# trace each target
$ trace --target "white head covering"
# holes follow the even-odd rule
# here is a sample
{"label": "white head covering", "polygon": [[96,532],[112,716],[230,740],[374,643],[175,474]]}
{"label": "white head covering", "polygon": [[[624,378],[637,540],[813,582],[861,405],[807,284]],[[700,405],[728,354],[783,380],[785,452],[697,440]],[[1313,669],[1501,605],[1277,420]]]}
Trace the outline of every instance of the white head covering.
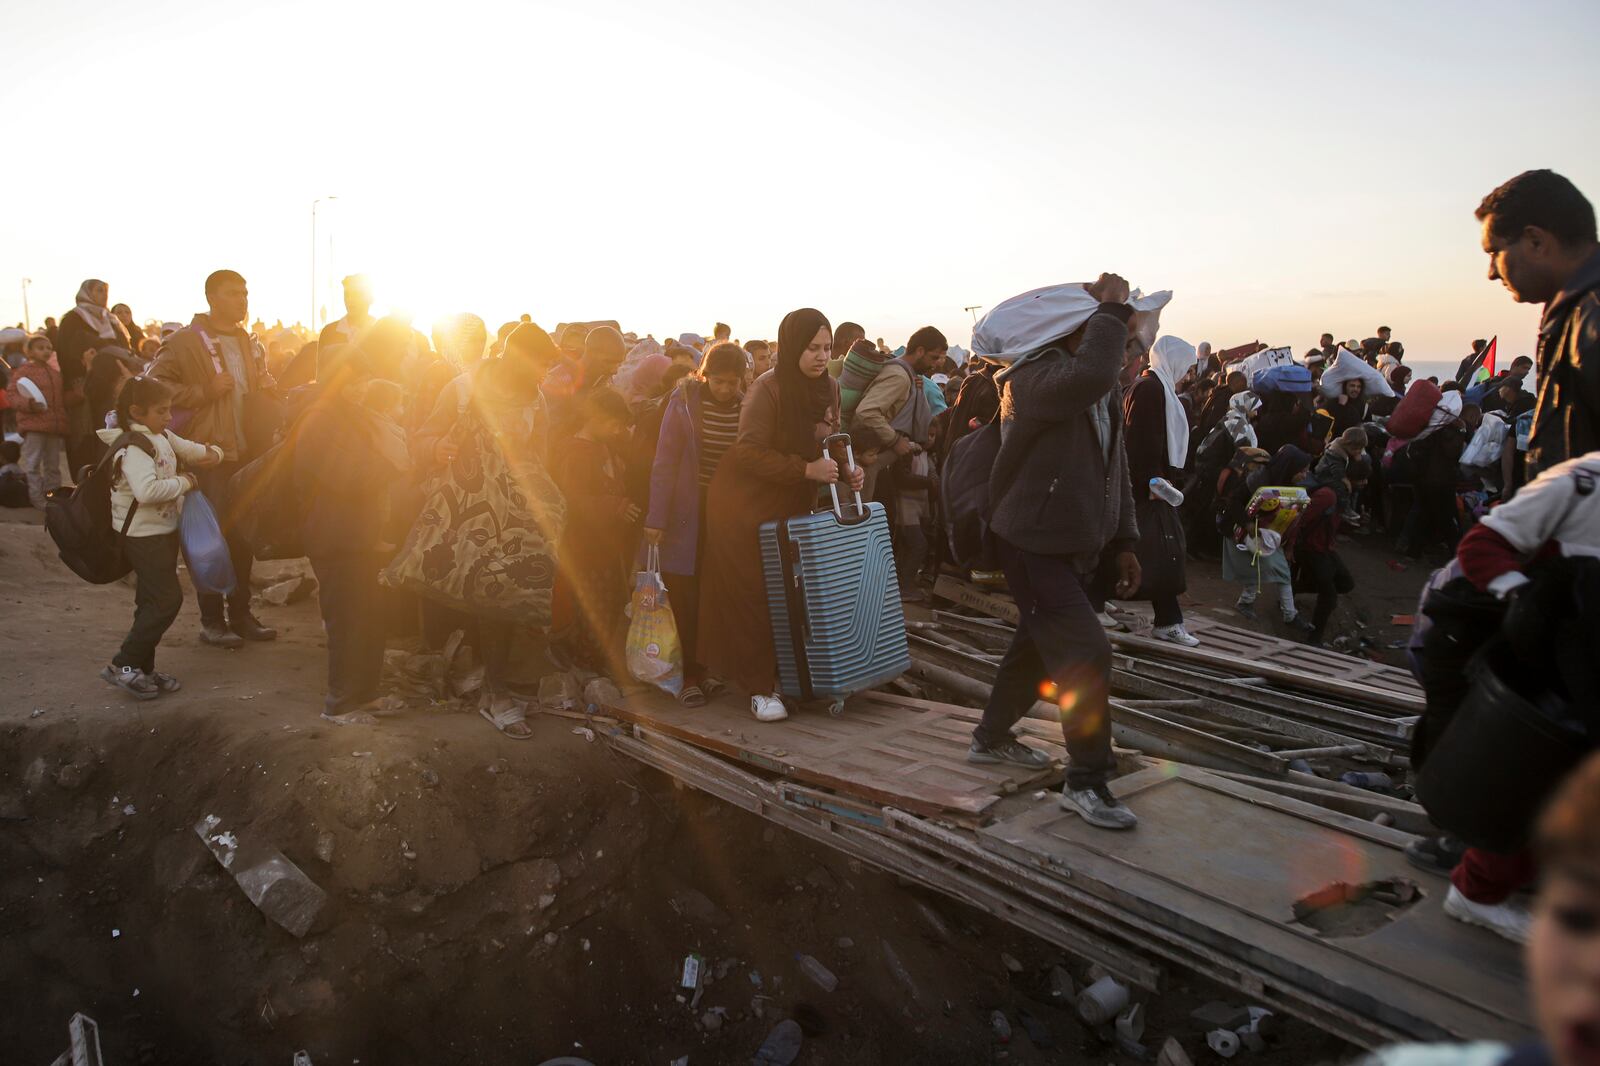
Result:
{"label": "white head covering", "polygon": [[104,303],[97,302],[91,292],[93,287],[106,285],[103,281],[96,279],[87,279],[82,284],[76,295],[76,310],[101,338],[121,341],[122,335],[112,321],[112,316]]}
{"label": "white head covering", "polygon": [[1229,409],[1223,418],[1223,425],[1236,444],[1243,447],[1258,447],[1258,439],[1249,417],[1262,406],[1260,399],[1253,393],[1246,391],[1233,395],[1229,402]]}
{"label": "white head covering", "polygon": [[1336,396],[1341,390],[1345,382],[1355,378],[1364,381],[1364,393],[1368,398],[1379,397],[1393,397],[1395,393],[1383,374],[1359,356],[1341,347],[1332,362],[1326,365],[1320,384],[1324,394]]}
{"label": "white head covering", "polygon": [[1195,364],[1196,348],[1180,338],[1168,335],[1157,339],[1152,346],[1149,357],[1149,368],[1152,376],[1161,382],[1165,396],[1164,412],[1165,416],[1168,465],[1180,469],[1185,466],[1188,456],[1189,425],[1187,415],[1175,391],[1176,382]]}
{"label": "white head covering", "polygon": [[[1013,297],[992,308],[973,328],[971,355],[1014,364],[1034,355],[1076,330],[1098,310],[1099,303],[1087,290],[1088,283],[1069,283],[1040,288]],[[1137,313],[1129,330],[1144,335],[1147,343],[1154,340],[1160,310],[1172,299],[1172,291],[1166,290],[1147,295],[1135,289],[1130,295],[1129,303]]]}

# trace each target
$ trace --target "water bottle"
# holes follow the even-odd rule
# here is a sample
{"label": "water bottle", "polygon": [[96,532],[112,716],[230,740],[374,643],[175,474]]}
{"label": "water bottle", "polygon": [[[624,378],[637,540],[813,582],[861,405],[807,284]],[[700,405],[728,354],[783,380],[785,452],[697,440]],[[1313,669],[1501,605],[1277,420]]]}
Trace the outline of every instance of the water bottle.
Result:
{"label": "water bottle", "polygon": [[1182,492],[1164,478],[1156,477],[1149,480],[1149,487],[1152,494],[1157,498],[1176,508],[1182,505],[1185,498]]}
{"label": "water bottle", "polygon": [[802,972],[824,991],[830,993],[836,989],[839,980],[824,965],[810,955],[798,954],[796,958]]}

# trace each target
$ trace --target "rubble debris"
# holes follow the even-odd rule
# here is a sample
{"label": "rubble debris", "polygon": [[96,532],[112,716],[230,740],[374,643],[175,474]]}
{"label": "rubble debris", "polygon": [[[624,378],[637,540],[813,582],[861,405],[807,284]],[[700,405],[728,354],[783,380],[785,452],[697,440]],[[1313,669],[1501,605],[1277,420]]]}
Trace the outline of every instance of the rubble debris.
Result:
{"label": "rubble debris", "polygon": [[551,711],[572,712],[578,709],[578,701],[582,694],[581,688],[575,677],[569,673],[561,672],[546,675],[540,679],[538,691],[538,702],[541,709]]}
{"label": "rubble debris", "polygon": [[1169,1037],[1161,1048],[1156,1060],[1158,1066],[1193,1066],[1192,1060],[1175,1037]]}
{"label": "rubble debris", "polygon": [[921,997],[920,992],[913,978],[887,939],[881,941],[883,956],[887,967],[892,975],[905,989],[913,1001],[920,1001]]}
{"label": "rubble debris", "polygon": [[1130,995],[1129,989],[1110,975],[1104,975],[1080,992],[1076,1002],[1078,1014],[1089,1026],[1098,1026],[1109,1022],[1128,1006]]}
{"label": "rubble debris", "polygon": [[669,898],[669,904],[676,912],[692,923],[720,927],[728,924],[731,920],[727,914],[703,893],[693,888],[684,888],[674,892]]}
{"label": "rubble debris", "polygon": [[1022,963],[1013,956],[1005,952],[1000,952],[1000,959],[1003,966],[1009,973],[1014,975],[1022,973],[1023,969]]}
{"label": "rubble debris", "polygon": [[584,686],[582,694],[583,702],[590,713],[597,713],[621,701],[623,697],[620,688],[608,678],[596,677]]}
{"label": "rubble debris", "polygon": [[1049,1050],[1055,1048],[1055,1041],[1047,1026],[1039,1019],[1025,1009],[1019,1009],[1019,1019],[1031,1043],[1040,1050]]}
{"label": "rubble debris", "polygon": [[1049,983],[1052,999],[1062,1003],[1075,1001],[1077,992],[1074,981],[1064,967],[1058,965],[1052,967],[1049,976]]}
{"label": "rubble debris", "polygon": [[800,1024],[791,1018],[778,1024],[770,1033],[752,1059],[752,1066],[790,1066],[798,1056],[803,1040],[803,1033]]}
{"label": "rubble debris", "polygon": [[1211,1001],[1192,1011],[1189,1016],[1204,1029],[1235,1029],[1250,1024],[1250,1015],[1247,1008],[1233,1005],[1220,1001]]}
{"label": "rubble debris", "polygon": [[264,914],[297,938],[305,936],[319,921],[328,909],[329,900],[325,892],[291,861],[273,848],[242,843],[233,832],[222,830],[219,816],[208,814],[196,824],[195,831],[223,868],[229,872],[254,905]]}
{"label": "rubble debris", "polygon": [[1207,1045],[1219,1056],[1226,1059],[1231,1058],[1238,1054],[1241,1046],[1240,1038],[1234,1031],[1226,1029],[1215,1029],[1207,1033],[1206,1037]]}
{"label": "rubble debris", "polygon": [[261,599],[269,605],[282,607],[300,603],[310,597],[318,589],[318,583],[314,577],[302,574],[290,577],[269,586],[261,592]]}
{"label": "rubble debris", "polygon": [[998,1042],[1004,1045],[1010,1042],[1012,1031],[1009,1021],[1004,1013],[998,1009],[991,1013],[990,1020],[991,1027]]}

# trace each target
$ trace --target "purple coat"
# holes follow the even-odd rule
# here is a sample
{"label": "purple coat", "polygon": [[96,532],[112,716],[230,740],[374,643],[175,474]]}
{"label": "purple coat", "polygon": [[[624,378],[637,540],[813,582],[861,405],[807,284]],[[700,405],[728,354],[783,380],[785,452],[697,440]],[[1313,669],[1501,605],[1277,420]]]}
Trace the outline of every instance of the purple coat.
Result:
{"label": "purple coat", "polygon": [[664,412],[651,474],[649,503],[645,528],[662,530],[661,565],[664,572],[686,575],[695,575],[700,521],[700,490],[698,480],[703,382],[687,380],[669,396]]}

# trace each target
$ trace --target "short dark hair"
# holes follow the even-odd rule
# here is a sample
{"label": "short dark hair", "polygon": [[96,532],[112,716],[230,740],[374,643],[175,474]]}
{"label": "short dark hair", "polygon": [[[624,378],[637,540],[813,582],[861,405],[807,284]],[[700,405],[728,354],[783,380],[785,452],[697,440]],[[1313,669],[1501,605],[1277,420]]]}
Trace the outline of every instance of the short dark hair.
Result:
{"label": "short dark hair", "polygon": [[1491,233],[1504,240],[1516,240],[1527,226],[1536,226],[1552,234],[1564,246],[1571,247],[1597,242],[1596,214],[1591,204],[1570,180],[1548,169],[1526,171],[1502,184],[1483,199],[1474,215],[1480,221],[1492,218]]}
{"label": "short dark hair", "polygon": [[1377,328],[1377,332],[1392,331],[1390,327],[1385,325],[1381,325]]}
{"label": "short dark hair", "polygon": [[745,342],[743,346],[745,351],[753,353],[758,348],[765,350],[770,350],[770,344],[765,340],[757,339],[753,339]]}
{"label": "short dark hair", "polygon": [[1533,358],[1526,356],[1518,356],[1512,360],[1511,365],[1513,369],[1520,365],[1527,365],[1530,369],[1533,365]]}
{"label": "short dark hair", "polygon": [[48,335],[44,333],[36,333],[28,336],[23,344],[24,352],[30,349],[37,343],[41,341],[50,343],[50,339]]}
{"label": "short dark hair", "polygon": [[908,355],[920,349],[925,350],[948,350],[949,344],[943,333],[932,325],[922,327],[912,334],[906,345],[906,351]]}
{"label": "short dark hair", "polygon": [[240,284],[245,284],[245,278],[236,271],[225,269],[212,272],[206,279],[204,285],[204,292],[207,298],[211,297],[219,287],[225,284],[236,282]]}
{"label": "short dark hair", "polygon": [[725,323],[717,322],[714,326],[713,334],[726,333],[731,335],[731,327]]}
{"label": "short dark hair", "polygon": [[599,387],[591,390],[581,401],[582,423],[588,425],[600,418],[611,418],[627,423],[631,422],[631,415],[626,400],[612,387]]}
{"label": "short dark hair", "polygon": [[725,341],[713,345],[707,352],[702,362],[701,369],[703,375],[709,377],[713,375],[730,373],[742,375],[747,367],[746,354],[744,349],[730,341]]}

